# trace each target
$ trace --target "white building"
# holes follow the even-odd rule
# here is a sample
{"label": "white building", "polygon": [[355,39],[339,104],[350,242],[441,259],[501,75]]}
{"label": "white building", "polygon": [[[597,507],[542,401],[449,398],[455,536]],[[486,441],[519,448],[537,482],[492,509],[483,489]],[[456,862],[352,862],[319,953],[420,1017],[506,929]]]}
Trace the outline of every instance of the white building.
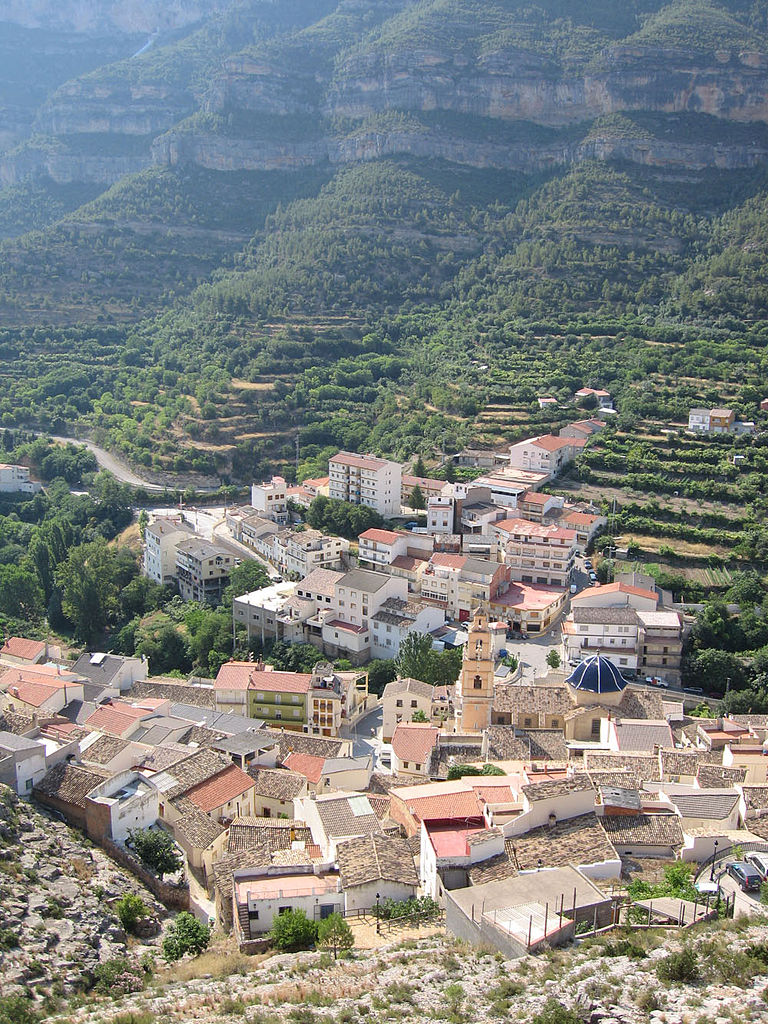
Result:
{"label": "white building", "polygon": [[560,437],[549,434],[524,440],[510,446],[510,467],[547,475],[546,479],[553,479],[573,460],[586,443],[586,439]]}
{"label": "white building", "polygon": [[370,507],[384,516],[399,515],[401,510],[402,471],[399,464],[371,456],[364,456],[342,451],[329,460],[329,494],[330,498]]}
{"label": "white building", "polygon": [[503,561],[511,569],[511,578],[516,581],[566,587],[569,583],[575,555],[577,535],[575,531],[553,525],[545,525],[522,519],[508,519],[495,524],[490,528],[498,537]]}
{"label": "white building", "polygon": [[233,621],[235,626],[240,625],[246,627],[248,641],[253,637],[259,638],[263,644],[267,639],[282,639],[278,619],[286,604],[293,595],[297,587],[296,583],[281,583],[236,597],[233,602]]}
{"label": "white building", "polygon": [[317,530],[307,528],[300,530],[288,530],[274,535],[271,539],[270,553],[266,557],[284,574],[295,574],[303,579],[316,569],[341,570],[344,557],[349,552],[349,542],[343,538],[324,534]]}
{"label": "white building", "polygon": [[321,920],[335,912],[344,913],[344,896],[338,874],[334,874],[322,870],[320,865],[298,865],[279,867],[268,866],[235,870],[233,877],[233,919],[240,941],[248,941],[269,932],[276,918],[288,910],[303,910],[310,920]]}
{"label": "white building", "polygon": [[33,494],[41,491],[41,484],[30,479],[30,472],[28,468],[18,465],[0,464],[0,493],[20,493]]}
{"label": "white building", "polygon": [[91,818],[99,821],[105,835],[117,842],[125,842],[131,830],[148,828],[156,823],[159,811],[159,794],[157,788],[141,775],[134,771],[124,771],[111,777],[90,792],[87,799],[100,813],[91,813]]}
{"label": "white building", "polygon": [[273,476],[270,482],[253,483],[251,489],[251,504],[258,514],[275,522],[282,523],[287,522],[289,515],[287,505],[287,485],[285,479],[279,476]]}
{"label": "white building", "polygon": [[0,731],[0,782],[10,787],[20,796],[28,796],[34,787],[46,774],[45,746],[37,740],[21,736],[5,731]]}
{"label": "white building", "polygon": [[147,577],[157,583],[164,584],[172,583],[176,577],[176,548],[178,544],[193,537],[194,533],[190,526],[185,523],[180,515],[173,517],[159,517],[145,527],[143,571]]}

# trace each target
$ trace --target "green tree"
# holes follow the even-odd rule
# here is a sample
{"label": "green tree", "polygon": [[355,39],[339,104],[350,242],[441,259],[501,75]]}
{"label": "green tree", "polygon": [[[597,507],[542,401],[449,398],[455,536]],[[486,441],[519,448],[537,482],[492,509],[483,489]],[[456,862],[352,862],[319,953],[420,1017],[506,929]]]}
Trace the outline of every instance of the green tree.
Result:
{"label": "green tree", "polygon": [[335,959],[337,959],[339,951],[343,952],[350,949],[354,946],[354,936],[349,925],[339,913],[333,913],[326,918],[320,921],[318,927],[317,944],[325,949],[332,950]]}
{"label": "green tree", "polygon": [[211,934],[209,926],[199,921],[190,913],[182,910],[170,925],[162,943],[163,955],[168,962],[176,961],[188,954],[196,956],[203,952],[209,945]]}
{"label": "green tree", "polygon": [[6,995],[0,997],[0,1024],[35,1024],[40,1018],[30,997],[20,995]]}
{"label": "green tree", "polygon": [[252,559],[248,559],[234,568],[230,574],[228,586],[224,590],[222,596],[222,605],[228,608],[232,605],[234,598],[270,586],[270,580],[267,572],[262,565]]}
{"label": "green tree", "polygon": [[396,671],[401,678],[412,678],[423,681],[429,681],[432,647],[432,637],[427,634],[412,632],[407,634],[400,644],[399,652],[395,662]]}
{"label": "green tree", "polygon": [[44,593],[35,570],[31,565],[0,565],[0,612],[12,617],[28,620],[37,618],[44,610]]}
{"label": "green tree", "polygon": [[559,668],[561,664],[561,657],[557,650],[553,649],[548,652],[546,659],[546,663],[549,667],[551,669],[555,670]]}
{"label": "green tree", "polygon": [[543,1009],[536,1014],[531,1020],[531,1024],[584,1024],[584,1017],[575,1010],[567,1008],[557,1000],[553,998],[547,1001]]}
{"label": "green tree", "polygon": [[424,495],[420,487],[417,485],[412,489],[409,503],[410,507],[415,510],[423,510],[426,506]]}
{"label": "green tree", "polygon": [[411,721],[415,723],[426,723],[430,720],[422,709],[417,709],[412,716]]}
{"label": "green tree", "polygon": [[183,861],[170,834],[159,828],[131,829],[128,834],[129,845],[133,848],[143,863],[155,871],[162,880],[164,875],[174,873],[181,868]]}
{"label": "green tree", "polygon": [[133,893],[125,893],[116,904],[116,910],[120,921],[124,929],[130,933],[134,933],[139,920],[148,916],[149,909],[141,898],[141,897]]}
{"label": "green tree", "polygon": [[386,685],[397,677],[397,672],[394,661],[389,659],[374,659],[365,667],[368,673],[369,691],[377,696],[381,696]]}
{"label": "green tree", "polygon": [[316,943],[318,932],[318,927],[316,923],[308,919],[306,913],[300,909],[292,909],[281,914],[274,920],[270,935],[271,940],[274,946],[284,952],[292,952],[310,948]]}
{"label": "green tree", "polygon": [[422,457],[419,453],[413,465],[413,475],[420,478],[426,478],[426,468]]}
{"label": "green tree", "polygon": [[87,643],[101,635],[109,623],[115,620],[119,610],[119,597],[121,592],[139,571],[134,556],[126,549],[110,549],[102,537],[95,541],[77,546],[69,550],[66,560],[56,569],[55,580],[61,591],[63,612],[73,625],[78,638]]}
{"label": "green tree", "polygon": [[696,652],[686,664],[686,677],[689,682],[719,694],[725,693],[728,679],[732,688],[740,689],[745,685],[746,679],[744,665],[737,655],[720,649],[707,649]]}

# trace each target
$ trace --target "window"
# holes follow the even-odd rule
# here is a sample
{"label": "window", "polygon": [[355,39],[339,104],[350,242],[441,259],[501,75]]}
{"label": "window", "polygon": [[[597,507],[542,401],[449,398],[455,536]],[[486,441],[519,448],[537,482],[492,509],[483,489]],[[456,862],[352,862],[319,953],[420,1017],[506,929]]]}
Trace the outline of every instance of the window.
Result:
{"label": "window", "polygon": [[533,722],[531,718],[530,717],[526,717],[525,719],[524,717],[524,728],[530,728],[533,726]]}
{"label": "window", "polygon": [[403,701],[401,700],[397,700],[396,703],[396,707],[398,708],[402,708],[403,706]]}
{"label": "window", "polygon": [[415,769],[419,771],[421,770],[422,766],[421,764],[416,763],[415,765]]}
{"label": "window", "polygon": [[417,708],[417,701],[415,700],[411,700],[410,704],[411,708]]}
{"label": "window", "polygon": [[279,907],[278,914],[279,916],[289,912],[292,910],[291,906],[281,906],[283,907]]}
{"label": "window", "polygon": [[259,910],[253,910],[249,909],[248,913],[248,917],[251,921],[259,919]]}
{"label": "window", "polygon": [[599,737],[601,729],[601,719],[593,719],[591,725],[591,733],[593,737]]}
{"label": "window", "polygon": [[403,767],[405,768],[409,768],[409,763],[408,761],[404,761],[403,763]]}
{"label": "window", "polygon": [[553,718],[551,722],[552,729],[553,728],[559,728],[559,719],[555,718]]}

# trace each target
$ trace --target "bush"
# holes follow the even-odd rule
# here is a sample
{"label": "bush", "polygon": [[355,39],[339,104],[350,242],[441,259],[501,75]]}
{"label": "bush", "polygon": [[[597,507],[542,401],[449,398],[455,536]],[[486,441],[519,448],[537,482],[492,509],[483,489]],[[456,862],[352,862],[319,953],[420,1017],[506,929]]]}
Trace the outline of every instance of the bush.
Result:
{"label": "bush", "polygon": [[131,893],[127,893],[116,903],[116,911],[119,919],[124,929],[130,933],[134,933],[137,924],[140,919],[148,916],[149,909],[139,895]]}
{"label": "bush", "polygon": [[273,923],[270,935],[273,945],[282,951],[291,952],[312,948],[317,939],[318,927],[316,923],[308,919],[304,911],[298,909],[288,911],[278,916]]}
{"label": "bush", "polygon": [[114,995],[124,995],[130,993],[142,991],[145,986],[145,973],[142,967],[123,957],[118,957],[96,965],[94,969],[94,987],[97,992]]}
{"label": "bush", "polygon": [[584,1024],[583,1017],[574,1010],[568,1009],[557,1000],[549,999],[542,1010],[532,1018],[531,1024]]}
{"label": "bush", "polygon": [[642,959],[646,957],[645,951],[638,945],[628,939],[621,939],[615,942],[609,942],[604,946],[603,955],[609,957],[626,956],[633,959]]}
{"label": "bush", "polygon": [[170,834],[160,829],[152,828],[131,830],[128,834],[128,843],[135,851],[143,863],[156,872],[161,879],[166,874],[173,874],[181,868],[183,861]]}
{"label": "bush", "polygon": [[20,995],[11,995],[9,996],[0,996],[0,1024],[34,1024],[39,1019],[30,999]]}
{"label": "bush", "polygon": [[206,949],[210,941],[210,928],[196,919],[192,914],[182,911],[170,925],[162,944],[163,954],[166,960],[171,961],[179,960],[188,953],[197,956]]}
{"label": "bush", "polygon": [[672,953],[660,960],[657,966],[657,975],[662,981],[681,982],[686,982],[694,980],[699,977],[699,970],[698,957],[692,949],[685,949],[679,952]]}

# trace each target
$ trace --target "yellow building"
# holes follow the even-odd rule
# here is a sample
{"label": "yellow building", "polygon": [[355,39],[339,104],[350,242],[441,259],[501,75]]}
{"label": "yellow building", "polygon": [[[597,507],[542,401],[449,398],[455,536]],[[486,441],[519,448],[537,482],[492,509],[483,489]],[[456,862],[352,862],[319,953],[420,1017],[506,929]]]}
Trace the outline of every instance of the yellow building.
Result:
{"label": "yellow building", "polygon": [[478,609],[474,613],[465,648],[461,672],[457,686],[457,724],[461,732],[481,732],[491,724],[491,715],[494,697],[494,663],[492,635],[487,613]]}

